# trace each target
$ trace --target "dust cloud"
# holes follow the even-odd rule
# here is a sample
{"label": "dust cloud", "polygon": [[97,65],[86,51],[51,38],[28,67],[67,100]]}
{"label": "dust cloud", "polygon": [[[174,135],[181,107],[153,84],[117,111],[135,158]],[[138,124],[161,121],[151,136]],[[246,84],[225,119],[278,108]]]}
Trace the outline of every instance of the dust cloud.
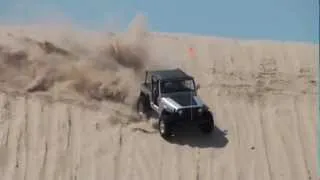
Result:
{"label": "dust cloud", "polygon": [[[138,14],[129,25],[127,32],[117,34],[109,33],[105,33],[103,37],[96,37],[93,32],[92,37],[83,37],[79,38],[71,32],[67,30],[61,33],[61,37],[51,39],[46,37],[40,39],[29,35],[37,32],[29,33],[19,33],[20,36],[14,36],[3,28],[1,34],[3,39],[0,45],[0,82],[13,87],[28,92],[45,92],[52,93],[56,96],[67,93],[71,96],[87,100],[110,101],[130,105],[134,104],[140,83],[147,68],[152,68],[161,67],[163,63],[156,62],[156,53],[151,54],[148,46],[147,19],[143,16]],[[96,42],[92,43],[92,38],[96,38]],[[168,61],[166,67],[168,67]]]}

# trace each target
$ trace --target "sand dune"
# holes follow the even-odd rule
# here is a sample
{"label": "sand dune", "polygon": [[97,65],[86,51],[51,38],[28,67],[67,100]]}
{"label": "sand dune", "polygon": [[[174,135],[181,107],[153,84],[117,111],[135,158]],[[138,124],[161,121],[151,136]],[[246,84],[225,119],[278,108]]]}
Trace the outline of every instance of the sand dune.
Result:
{"label": "sand dune", "polygon": [[[83,179],[129,179],[146,180],[155,179],[212,180],[216,179],[267,180],[308,180],[317,178],[316,131],[317,106],[318,45],[264,41],[235,40],[223,38],[211,37],[180,36],[161,33],[149,33],[133,26],[128,33],[117,35],[109,33],[88,32],[72,29],[63,29],[28,27],[7,27],[0,27],[0,81],[1,85],[0,102],[0,177],[5,180],[22,179],[32,180]],[[150,68],[167,68],[179,67],[192,74],[201,85],[199,93],[213,111],[217,127],[216,131],[211,137],[204,137],[191,128],[179,133],[172,143],[163,140],[149,122],[137,119],[131,108],[138,93],[138,84],[143,76],[143,70]],[[187,52],[191,46],[195,51],[195,56],[191,57]]]}

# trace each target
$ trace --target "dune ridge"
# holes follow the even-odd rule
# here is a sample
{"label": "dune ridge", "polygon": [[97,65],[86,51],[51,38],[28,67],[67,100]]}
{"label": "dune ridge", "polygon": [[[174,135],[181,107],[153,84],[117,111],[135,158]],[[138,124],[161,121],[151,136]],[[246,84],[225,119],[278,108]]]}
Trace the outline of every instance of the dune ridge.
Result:
{"label": "dune ridge", "polygon": [[[290,180],[317,179],[316,140],[317,96],[319,45],[299,43],[287,43],[267,41],[250,41],[211,37],[182,36],[149,32],[145,27],[145,22],[142,16],[133,21],[127,32],[119,33],[87,32],[69,28],[35,27],[0,27],[0,177],[5,180],[22,179],[144,179],[209,179],[222,179],[265,180],[269,179]],[[172,143],[161,140],[157,132],[148,121],[138,119],[133,111],[144,69],[171,68],[181,68],[194,76],[201,86],[199,94],[213,111],[217,127],[216,131],[211,137],[203,137],[191,129],[180,133]],[[195,49],[195,57],[187,55],[190,47]]]}

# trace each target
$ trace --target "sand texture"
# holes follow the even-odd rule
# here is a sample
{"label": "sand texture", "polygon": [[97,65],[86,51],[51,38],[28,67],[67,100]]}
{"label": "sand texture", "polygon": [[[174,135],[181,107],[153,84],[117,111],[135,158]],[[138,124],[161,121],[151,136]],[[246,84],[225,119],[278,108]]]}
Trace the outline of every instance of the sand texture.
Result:
{"label": "sand texture", "polygon": [[[130,28],[128,32],[118,35],[110,33],[86,32],[70,28],[26,27],[2,26],[0,32],[0,180],[7,180],[176,180],[317,180],[316,121],[317,117],[318,51],[319,46],[299,43],[286,43],[267,41],[248,41],[209,37],[184,36],[145,32],[142,28]],[[149,121],[137,119],[133,109],[144,70],[150,68],[176,68],[177,66],[194,76],[201,86],[199,94],[212,110],[217,127],[215,133],[207,137],[190,128],[177,134],[172,143],[163,140]],[[194,56],[187,53],[190,47],[194,49]]]}

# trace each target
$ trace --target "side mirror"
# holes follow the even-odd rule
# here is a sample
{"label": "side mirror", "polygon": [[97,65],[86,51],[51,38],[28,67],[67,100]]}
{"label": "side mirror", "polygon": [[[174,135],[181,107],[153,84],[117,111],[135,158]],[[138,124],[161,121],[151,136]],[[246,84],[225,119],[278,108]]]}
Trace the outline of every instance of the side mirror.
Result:
{"label": "side mirror", "polygon": [[200,84],[197,83],[196,86],[196,90],[200,89]]}

